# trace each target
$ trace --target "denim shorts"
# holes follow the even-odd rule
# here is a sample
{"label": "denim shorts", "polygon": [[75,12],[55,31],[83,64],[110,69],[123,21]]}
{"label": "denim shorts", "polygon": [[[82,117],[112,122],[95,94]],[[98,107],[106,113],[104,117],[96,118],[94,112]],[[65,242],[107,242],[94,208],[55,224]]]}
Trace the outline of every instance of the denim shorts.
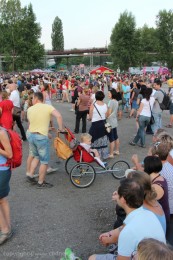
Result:
{"label": "denim shorts", "polygon": [[110,143],[117,140],[118,138],[117,132],[117,128],[115,128],[111,129],[111,132],[106,135],[108,135],[109,141]]}
{"label": "denim shorts", "polygon": [[7,197],[9,193],[10,189],[9,182],[10,182],[11,174],[11,170],[9,169],[7,170],[0,170],[0,199]]}
{"label": "denim shorts", "polygon": [[32,133],[28,131],[27,132],[27,137],[29,144],[29,149],[30,155],[38,159],[39,159],[41,164],[48,164],[48,163],[50,159],[50,147],[49,138],[46,136],[40,134]]}
{"label": "denim shorts", "polygon": [[132,109],[138,109],[139,107],[136,100],[133,100],[132,103]]}

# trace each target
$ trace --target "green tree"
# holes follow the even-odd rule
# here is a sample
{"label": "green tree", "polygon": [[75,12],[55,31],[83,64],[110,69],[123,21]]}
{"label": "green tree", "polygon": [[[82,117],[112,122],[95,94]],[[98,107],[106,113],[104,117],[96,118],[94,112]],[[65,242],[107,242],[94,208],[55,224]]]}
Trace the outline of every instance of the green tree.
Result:
{"label": "green tree", "polygon": [[1,44],[0,42],[1,47],[0,48],[3,54],[4,53],[7,57],[8,55],[8,64],[10,64],[9,56],[10,58],[11,56],[12,70],[16,69],[15,68],[15,61],[18,54],[17,51],[18,41],[19,43],[18,35],[20,30],[20,26],[22,17],[22,10],[21,5],[19,0],[12,0],[6,1],[8,0],[4,0],[0,1],[0,26]]}
{"label": "green tree", "polygon": [[[0,3],[0,48],[1,53],[5,54],[8,60],[7,69],[11,70],[26,69],[31,68],[41,59],[44,54],[44,47],[40,44],[39,39],[41,33],[41,29],[38,23],[36,23],[36,18],[32,8],[31,4],[27,7],[21,8],[20,0],[2,0]],[[11,63],[10,59],[11,57]]]}
{"label": "green tree", "polygon": [[20,33],[20,43],[18,46],[18,50],[20,54],[19,56],[18,63],[19,67],[24,67],[22,68],[28,69],[32,68],[37,65],[36,64],[40,63],[41,58],[43,57],[45,53],[44,50],[44,46],[40,43],[39,39],[41,35],[41,29],[40,25],[36,22],[36,17],[33,11],[32,5],[30,4],[29,3],[28,7],[24,7],[22,11],[23,16]]}
{"label": "green tree", "polygon": [[111,54],[115,67],[120,67],[121,70],[128,70],[129,67],[134,66],[138,63],[138,59],[139,53],[138,49],[139,43],[136,32],[136,24],[134,16],[126,11],[125,12],[121,14],[119,20],[115,25],[115,27],[113,28],[110,40],[109,50]]}
{"label": "green tree", "polygon": [[[55,51],[59,51],[64,50],[64,40],[63,31],[63,27],[61,19],[57,16],[56,16],[52,25],[52,32],[51,36],[52,42],[52,50]],[[55,58],[56,65],[57,65],[61,62],[61,58]]]}
{"label": "green tree", "polygon": [[172,71],[173,67],[173,10],[168,10],[170,11],[162,10],[164,11],[160,11],[156,19],[157,30],[158,32],[157,36],[159,40],[159,49],[160,59],[162,62],[163,63],[167,63],[167,65]]}
{"label": "green tree", "polygon": [[137,34],[138,34],[137,38],[139,38],[139,47],[140,52],[139,61],[141,65],[146,65],[144,64],[150,65],[154,60],[158,60],[158,44],[159,46],[157,35],[157,29],[151,28],[150,28],[146,25],[143,26],[143,27],[137,30]]}

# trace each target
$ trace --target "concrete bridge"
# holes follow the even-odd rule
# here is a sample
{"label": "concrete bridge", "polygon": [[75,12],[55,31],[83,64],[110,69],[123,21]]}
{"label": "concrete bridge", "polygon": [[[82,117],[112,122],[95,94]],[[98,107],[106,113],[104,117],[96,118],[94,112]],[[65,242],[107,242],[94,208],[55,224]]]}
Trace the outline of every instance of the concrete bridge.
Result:
{"label": "concrete bridge", "polygon": [[[67,65],[68,63],[68,59],[73,57],[86,56],[84,57],[88,56],[90,57],[90,61],[91,67],[93,64],[93,57],[96,56],[101,58],[101,56],[110,56],[110,54],[108,52],[108,48],[106,47],[94,47],[92,48],[74,49],[68,49],[60,51],[56,51],[48,50],[45,51],[44,60],[45,66],[46,64],[48,59],[52,59],[56,57],[63,58],[67,58]],[[2,71],[2,64],[3,60],[5,57],[5,55],[1,54],[0,55],[0,71]]]}

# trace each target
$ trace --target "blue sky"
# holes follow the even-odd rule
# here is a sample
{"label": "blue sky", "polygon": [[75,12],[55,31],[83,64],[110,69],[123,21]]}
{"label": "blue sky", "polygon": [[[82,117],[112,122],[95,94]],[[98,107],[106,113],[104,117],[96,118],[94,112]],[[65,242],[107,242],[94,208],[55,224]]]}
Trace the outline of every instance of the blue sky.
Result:
{"label": "blue sky", "polygon": [[126,10],[135,16],[137,27],[142,27],[145,23],[151,27],[155,27],[156,16],[160,10],[166,9],[167,11],[173,8],[173,4],[172,0],[119,0],[121,1],[113,0],[43,0],[21,0],[22,7],[32,3],[34,12],[36,14],[37,20],[40,24],[42,28],[42,35],[40,41],[44,44],[46,49],[51,49],[51,38],[52,24],[56,15],[62,20],[65,46],[65,49],[78,48],[99,47],[103,47],[110,43],[110,36],[113,28],[119,18],[120,14]]}

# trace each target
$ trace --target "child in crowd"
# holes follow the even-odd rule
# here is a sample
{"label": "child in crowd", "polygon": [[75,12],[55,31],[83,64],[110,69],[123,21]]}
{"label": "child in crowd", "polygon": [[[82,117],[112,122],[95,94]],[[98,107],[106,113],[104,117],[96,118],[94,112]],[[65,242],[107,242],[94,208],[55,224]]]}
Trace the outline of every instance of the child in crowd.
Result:
{"label": "child in crowd", "polygon": [[83,133],[80,138],[81,140],[80,145],[84,148],[85,148],[86,151],[89,152],[100,165],[105,168],[105,163],[101,161],[100,156],[97,150],[95,149],[91,149],[91,141],[92,137],[91,135],[87,133]]}

